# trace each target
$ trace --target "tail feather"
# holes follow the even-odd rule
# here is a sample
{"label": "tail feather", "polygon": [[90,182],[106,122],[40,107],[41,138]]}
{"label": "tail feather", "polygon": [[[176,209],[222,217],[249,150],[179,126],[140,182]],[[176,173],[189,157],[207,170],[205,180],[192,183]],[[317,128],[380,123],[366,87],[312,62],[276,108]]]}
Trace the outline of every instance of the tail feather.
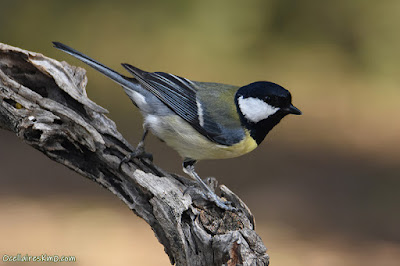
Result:
{"label": "tail feather", "polygon": [[134,80],[130,78],[127,78],[117,72],[106,66],[93,59],[82,53],[64,44],[57,42],[53,42],[54,47],[71,55],[75,57],[93,68],[111,79],[126,88],[131,88],[129,89],[137,90],[137,85],[133,82]]}

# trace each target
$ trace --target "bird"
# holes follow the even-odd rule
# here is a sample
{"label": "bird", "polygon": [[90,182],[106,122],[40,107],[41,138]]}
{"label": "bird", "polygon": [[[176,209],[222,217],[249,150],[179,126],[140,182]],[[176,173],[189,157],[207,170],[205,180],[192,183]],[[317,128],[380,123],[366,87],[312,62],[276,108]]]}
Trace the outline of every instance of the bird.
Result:
{"label": "bird", "polygon": [[133,158],[147,158],[152,159],[152,155],[146,152],[144,147],[145,139],[149,131],[178,152],[183,159],[183,171],[198,183],[207,199],[223,210],[236,210],[230,203],[219,198],[201,178],[196,172],[194,166],[197,161],[209,159],[224,159],[237,157],[250,152],[260,145],[271,130],[288,114],[301,115],[301,111],[292,104],[292,97],[290,92],[278,84],[267,81],[258,81],[243,86],[239,86],[210,82],[193,81],[183,77],[163,72],[148,72],[126,63],[121,64],[133,77],[128,77],[117,72],[82,53],[60,42],[53,42],[54,47],[75,57],[106,76],[120,85],[136,107],[140,110],[144,118],[142,138],[134,151],[121,160],[120,166]]}

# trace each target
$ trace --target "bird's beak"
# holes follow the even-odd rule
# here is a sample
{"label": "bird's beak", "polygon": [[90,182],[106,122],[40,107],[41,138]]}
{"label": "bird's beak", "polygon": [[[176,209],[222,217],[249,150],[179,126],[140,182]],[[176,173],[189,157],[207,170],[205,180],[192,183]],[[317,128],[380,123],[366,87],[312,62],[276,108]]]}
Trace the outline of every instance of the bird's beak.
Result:
{"label": "bird's beak", "polygon": [[302,112],[297,108],[291,104],[288,108],[285,108],[285,111],[290,114],[298,115],[302,115]]}

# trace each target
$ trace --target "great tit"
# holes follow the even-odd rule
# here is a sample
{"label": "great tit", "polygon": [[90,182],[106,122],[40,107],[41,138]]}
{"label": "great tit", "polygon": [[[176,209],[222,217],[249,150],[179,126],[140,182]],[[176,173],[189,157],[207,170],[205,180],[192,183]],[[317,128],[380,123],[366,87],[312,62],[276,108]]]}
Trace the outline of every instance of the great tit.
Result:
{"label": "great tit", "polygon": [[147,72],[128,64],[122,64],[134,77],[126,77],[87,56],[59,42],[53,42],[55,47],[73,56],[87,64],[122,86],[124,90],[135,106],[139,108],[144,118],[144,134],[135,151],[123,159],[120,165],[134,157],[151,157],[144,149],[144,140],[149,130],[156,136],[177,151],[183,158],[183,171],[197,181],[209,199],[222,209],[229,210],[235,209],[219,198],[203,181],[195,171],[194,165],[198,160],[231,158],[243,155],[255,149],[264,139],[268,132],[288,114],[301,115],[301,111],[292,105],[290,92],[279,85],[271,82],[263,81],[255,82],[241,87],[217,83],[192,81],[188,79],[164,72]]}

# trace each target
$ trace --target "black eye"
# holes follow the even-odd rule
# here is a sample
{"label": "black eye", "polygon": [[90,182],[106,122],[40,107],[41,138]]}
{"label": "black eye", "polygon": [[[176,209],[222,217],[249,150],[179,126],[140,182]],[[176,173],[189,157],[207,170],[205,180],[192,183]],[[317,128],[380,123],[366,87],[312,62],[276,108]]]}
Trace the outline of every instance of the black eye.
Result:
{"label": "black eye", "polygon": [[264,96],[264,101],[270,105],[274,106],[275,107],[282,107],[287,105],[290,104],[290,98],[277,96],[266,96],[265,98]]}
{"label": "black eye", "polygon": [[267,103],[268,103],[273,106],[278,106],[280,105],[280,101],[279,97],[273,96],[269,97],[268,98]]}

